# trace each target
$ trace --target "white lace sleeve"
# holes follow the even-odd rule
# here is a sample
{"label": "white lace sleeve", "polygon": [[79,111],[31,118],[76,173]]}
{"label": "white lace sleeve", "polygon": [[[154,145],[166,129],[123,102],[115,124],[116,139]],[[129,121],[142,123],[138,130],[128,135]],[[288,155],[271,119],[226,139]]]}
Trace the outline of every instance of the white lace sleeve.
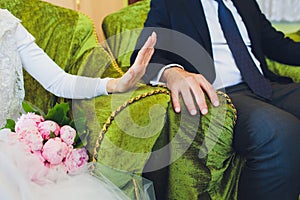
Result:
{"label": "white lace sleeve", "polygon": [[22,102],[24,98],[24,86],[23,81],[22,66],[20,58],[17,51],[17,47],[15,41],[14,35],[16,28],[20,21],[11,14],[6,10],[0,9],[0,126],[3,126],[7,118],[16,118],[22,110]]}

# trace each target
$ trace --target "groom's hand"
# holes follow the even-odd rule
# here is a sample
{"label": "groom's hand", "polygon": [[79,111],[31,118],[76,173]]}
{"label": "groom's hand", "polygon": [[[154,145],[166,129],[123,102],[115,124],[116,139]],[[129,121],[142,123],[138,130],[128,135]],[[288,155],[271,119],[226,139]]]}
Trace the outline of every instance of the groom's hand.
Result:
{"label": "groom's hand", "polygon": [[[205,98],[205,93],[207,94],[210,100],[214,106],[219,106],[219,100],[216,91],[212,85],[207,81],[205,77],[200,74],[190,73],[181,68],[177,67],[173,67],[165,70],[162,76],[162,81],[166,83],[168,88],[171,90],[171,94],[174,111],[178,113],[181,111],[179,100],[179,96],[181,95],[185,104],[191,115],[196,115],[198,109],[204,115],[208,113],[208,109],[207,104]],[[195,98],[195,103],[193,102]]]}

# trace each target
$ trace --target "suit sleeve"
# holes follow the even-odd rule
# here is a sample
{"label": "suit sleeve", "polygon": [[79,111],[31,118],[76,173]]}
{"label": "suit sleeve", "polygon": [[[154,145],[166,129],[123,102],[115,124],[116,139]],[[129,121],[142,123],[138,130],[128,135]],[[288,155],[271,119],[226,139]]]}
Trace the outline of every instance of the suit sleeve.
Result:
{"label": "suit sleeve", "polygon": [[287,37],[281,32],[276,30],[272,27],[271,23],[267,20],[265,16],[260,10],[257,4],[256,4],[258,12],[259,11],[257,14],[258,17],[259,15],[261,24],[260,23],[261,31],[261,42],[264,55],[271,59],[281,63],[291,65],[295,65],[299,66],[300,64],[300,42],[296,42]]}
{"label": "suit sleeve", "polygon": [[[170,42],[170,37],[167,35],[171,34],[171,27],[168,14],[168,9],[167,11],[165,0],[151,0],[150,10],[148,16],[144,25],[144,28],[139,37],[136,46],[135,50],[131,57],[131,64],[133,64],[136,57],[139,49],[141,48],[153,31],[155,31],[157,35],[157,44],[158,44],[165,47],[172,42]],[[154,79],[162,68],[167,65],[176,62],[170,52],[167,51],[160,48],[156,46],[155,51],[153,55],[149,65],[143,78],[142,79],[147,83]]]}

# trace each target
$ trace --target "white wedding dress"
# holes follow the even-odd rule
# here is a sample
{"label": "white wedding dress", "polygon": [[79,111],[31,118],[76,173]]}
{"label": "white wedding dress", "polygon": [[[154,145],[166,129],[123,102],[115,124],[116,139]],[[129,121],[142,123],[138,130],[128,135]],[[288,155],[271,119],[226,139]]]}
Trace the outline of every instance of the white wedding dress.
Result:
{"label": "white wedding dress", "polygon": [[[20,146],[15,144],[10,140],[9,133],[7,129],[0,130],[0,200],[64,200],[68,199],[73,200],[96,200],[101,199],[105,200],[116,199],[129,199],[123,192],[109,181],[103,176],[94,177],[89,172],[88,167],[75,175],[68,175],[60,170],[53,170],[45,174],[46,167],[41,164],[37,157],[28,155]],[[60,79],[64,80],[67,76],[67,86],[72,88],[72,82],[78,81],[77,77],[65,74],[61,69],[44,54],[42,50],[38,48],[34,42],[34,38],[22,27],[19,20],[6,10],[0,9],[0,111],[0,127],[4,125],[7,118],[11,118],[16,119],[22,110],[21,106],[24,96],[24,88],[23,81],[22,66],[47,89],[62,96],[66,96],[72,98],[88,98],[106,93],[106,81],[102,79],[96,79],[88,78],[84,79],[84,84],[96,85],[95,88],[87,93],[72,94],[73,90],[65,91],[62,87],[56,88],[55,83],[49,83],[49,81],[58,76],[58,81],[59,85],[63,84]],[[35,68],[35,63],[30,63],[27,56],[31,52],[35,52],[34,56],[43,58],[43,65],[49,65],[49,69],[42,68],[52,72],[39,74]],[[21,29],[25,35],[16,35],[17,29]],[[47,79],[43,74],[49,75],[49,73],[53,75],[52,79]],[[35,177],[35,181],[31,180]]]}

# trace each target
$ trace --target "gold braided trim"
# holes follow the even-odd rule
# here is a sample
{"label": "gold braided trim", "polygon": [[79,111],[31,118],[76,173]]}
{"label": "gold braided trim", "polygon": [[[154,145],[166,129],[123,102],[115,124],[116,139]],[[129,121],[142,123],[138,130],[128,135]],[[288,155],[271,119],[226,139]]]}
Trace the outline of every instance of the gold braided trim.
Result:
{"label": "gold braided trim", "polygon": [[[99,35],[100,39],[104,41],[104,48],[105,48],[108,50],[104,52],[108,55],[108,56],[112,64],[112,65],[114,68],[121,76],[125,74],[124,73],[123,71],[119,66],[116,61],[116,59],[115,59],[113,54],[107,42],[108,41],[103,39],[101,35]],[[96,43],[100,46],[99,40],[98,37],[96,30],[96,28],[94,20],[88,15],[78,10],[75,10],[79,13],[87,17],[91,22],[93,26],[93,33],[96,39]]]}
{"label": "gold braided trim", "polygon": [[[116,110],[112,112],[110,116],[105,123],[102,128],[100,132],[97,141],[96,139],[96,144],[94,148],[93,153],[92,162],[97,162],[98,152],[99,149],[102,142],[104,138],[105,133],[107,132],[108,128],[112,123],[112,122],[119,113],[126,108],[131,104],[144,98],[150,96],[160,94],[165,94],[170,95],[170,91],[166,89],[157,89],[146,93],[144,93],[133,98],[132,98],[126,102],[123,103],[123,105],[119,106]],[[217,91],[217,95],[218,94],[224,97],[231,108],[233,109],[234,113],[234,124],[236,123],[237,115],[237,111],[230,98],[228,95],[220,91]],[[93,165],[92,170],[94,170],[94,166]]]}
{"label": "gold braided trim", "polygon": [[115,59],[113,54],[107,42],[107,40],[105,40],[104,43],[106,49],[107,49],[109,57],[111,61],[113,67],[122,77],[124,74],[124,73],[122,69],[121,69],[116,61],[116,59]]}
{"label": "gold braided trim", "polygon": [[[107,41],[104,37],[104,36],[101,35],[99,36],[102,42],[103,41],[104,43],[104,47],[107,51],[104,52],[108,55],[108,56],[110,59],[112,65],[115,70],[122,76],[124,75],[124,73],[122,69],[121,69],[116,61],[116,59],[111,50]],[[99,25],[100,29],[102,28],[101,24]]]}
{"label": "gold braided trim", "polygon": [[236,124],[237,116],[237,111],[229,96],[225,93],[221,91],[217,91],[217,95],[218,94],[224,97],[225,97],[226,100],[230,107],[233,109],[234,113],[234,125]]}
{"label": "gold braided trim", "polygon": [[[157,89],[150,92],[144,93],[133,98],[132,98],[126,102],[123,103],[123,105],[119,106],[116,110],[112,112],[110,116],[105,123],[102,128],[96,141],[96,143],[95,147],[93,151],[93,162],[95,162],[97,161],[98,151],[105,134],[106,133],[108,128],[111,124],[115,117],[123,110],[131,104],[144,98],[150,96],[158,94],[165,94],[170,95],[170,91],[165,89]],[[217,91],[218,94],[224,97],[231,108],[233,109],[234,113],[234,123],[236,123],[237,116],[237,112],[235,107],[232,102],[229,96],[226,94],[220,91]]]}
{"label": "gold braided trim", "polygon": [[104,50],[105,53],[109,58],[113,67],[120,75],[121,76],[125,75],[124,74],[123,70],[121,69],[116,61],[116,60],[113,55],[106,40],[104,40],[104,47],[102,48],[105,48],[105,52]]}
{"label": "gold braided trim", "polygon": [[[107,132],[108,128],[112,123],[112,122],[119,113],[131,104],[144,98],[150,96],[160,94],[165,94],[170,95],[170,91],[165,88],[167,87],[162,87],[165,89],[157,89],[153,91],[141,94],[129,100],[122,105],[118,107],[115,111],[112,112],[110,116],[107,120],[100,132],[97,140],[96,141],[96,145],[94,149],[94,151],[90,173],[92,175],[94,175],[95,165],[97,161],[98,153],[99,148],[104,138],[105,133]],[[231,108],[233,109],[234,113],[234,124],[236,123],[237,115],[237,111],[230,98],[228,95],[220,91],[217,91],[217,95],[218,94],[224,97]],[[138,189],[136,181],[134,178],[132,178],[136,199],[139,200]]]}
{"label": "gold braided trim", "polygon": [[132,98],[126,102],[123,103],[123,105],[119,106],[116,110],[112,112],[110,116],[105,123],[102,128],[100,132],[97,141],[96,139],[96,144],[93,151],[93,155],[92,162],[97,162],[98,151],[102,141],[103,141],[104,135],[107,131],[108,127],[112,124],[112,122],[119,113],[131,104],[144,98],[150,96],[160,94],[165,94],[170,95],[170,93],[168,90],[164,89],[157,89],[146,93],[144,93],[133,98]]}
{"label": "gold braided trim", "polygon": [[[108,55],[108,56],[112,64],[112,65],[114,68],[121,76],[125,74],[124,73],[120,67],[118,65],[115,58],[114,57],[114,56],[107,42],[107,40],[105,40],[100,34],[99,36],[102,41],[104,41],[104,47],[107,51],[104,52]],[[86,14],[79,12],[89,18],[93,25],[93,33],[96,38],[96,41],[99,46],[100,46],[99,39],[98,41],[98,36],[96,32],[96,27],[94,22],[91,18],[91,17]]]}
{"label": "gold braided trim", "polygon": [[136,180],[133,178],[132,179],[134,188],[136,199],[137,200],[139,200],[139,195],[137,194],[139,194],[138,191]]}
{"label": "gold braided trim", "polygon": [[91,22],[93,26],[93,35],[95,36],[96,42],[99,46],[99,44],[98,35],[97,35],[95,23],[93,19],[88,15],[78,10],[75,11],[87,17]]}

